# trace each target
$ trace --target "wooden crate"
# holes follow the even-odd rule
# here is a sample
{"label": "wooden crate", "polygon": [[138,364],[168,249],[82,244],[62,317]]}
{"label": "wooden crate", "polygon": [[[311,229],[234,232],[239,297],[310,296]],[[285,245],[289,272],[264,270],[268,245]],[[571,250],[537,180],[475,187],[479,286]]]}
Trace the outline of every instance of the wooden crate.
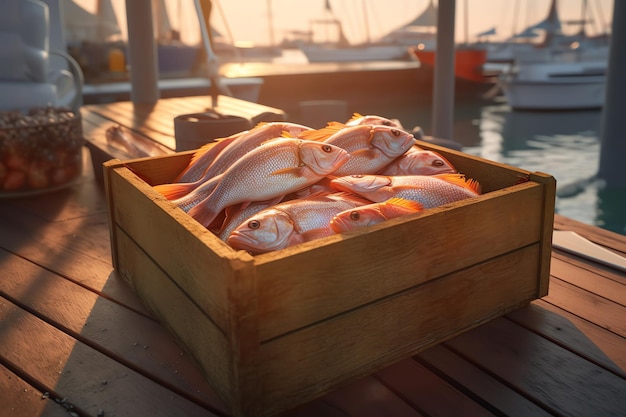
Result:
{"label": "wooden crate", "polygon": [[483,195],[372,226],[361,231],[337,235],[254,257],[243,251],[235,251],[150,187],[170,181],[187,165],[192,152],[122,162],[113,160],[105,164],[105,181],[109,207],[114,268],[131,284],[145,302],[193,356],[209,381],[236,416],[270,416],[313,399],[341,385],[371,373],[548,294],[548,287],[556,180],[547,174],[530,172],[421,142],[417,144],[441,153],[462,172],[482,183]]}

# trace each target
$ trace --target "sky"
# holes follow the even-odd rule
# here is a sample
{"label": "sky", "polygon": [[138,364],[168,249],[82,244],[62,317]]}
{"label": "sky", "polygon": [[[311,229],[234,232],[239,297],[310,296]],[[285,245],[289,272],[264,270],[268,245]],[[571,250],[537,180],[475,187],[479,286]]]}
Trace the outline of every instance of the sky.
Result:
{"label": "sky", "polygon": [[[279,43],[291,30],[310,30],[310,20],[327,17],[324,5],[326,0],[214,0],[212,23],[216,29],[228,38],[238,42],[251,42],[265,45],[270,44],[271,32],[275,43]],[[492,40],[508,38],[511,34],[543,19],[547,15],[551,0],[456,0],[456,30],[455,37],[458,42],[478,40],[475,35],[495,26],[497,34]],[[350,42],[357,43],[365,41],[368,35],[372,41],[410,21],[424,10],[431,0],[328,0],[337,18],[341,20],[344,31]],[[182,26],[197,30],[192,0],[165,0],[168,4],[172,27]],[[614,0],[587,0],[594,22],[587,26],[589,34],[597,34],[605,28],[609,29]],[[583,0],[558,0],[559,13],[562,21],[580,19]],[[123,14],[125,0],[111,0],[116,13]],[[95,0],[73,0],[90,11],[94,10]],[[122,32],[126,32],[125,20],[123,16],[118,19]],[[566,30],[573,32],[575,28],[567,25]],[[189,44],[198,39],[188,38]],[[469,22],[466,30],[465,21]],[[365,20],[369,22],[366,29]]]}
{"label": "sky", "polygon": [[[286,32],[293,29],[308,30],[310,19],[325,17],[324,0],[223,0],[216,3],[223,11],[227,23],[235,40],[256,40],[260,43],[268,42],[269,34],[269,26],[267,16],[267,5],[271,4],[276,42],[280,42]],[[460,42],[465,41],[465,5],[467,5],[467,33],[470,41],[476,40],[475,35],[494,26],[501,39],[509,38],[516,26],[519,32],[525,27],[541,20],[547,15],[550,5],[550,0],[456,0],[456,39]],[[365,3],[369,25],[370,38],[375,39],[410,21],[426,8],[430,0],[329,0],[336,15],[341,21],[346,35],[351,42],[357,43],[366,40],[365,20],[363,11]],[[598,24],[610,25],[610,17],[613,7],[613,0],[587,0]],[[583,0],[559,0],[558,7],[561,20],[580,19]],[[214,25],[218,28],[224,25],[224,20],[216,13]]]}

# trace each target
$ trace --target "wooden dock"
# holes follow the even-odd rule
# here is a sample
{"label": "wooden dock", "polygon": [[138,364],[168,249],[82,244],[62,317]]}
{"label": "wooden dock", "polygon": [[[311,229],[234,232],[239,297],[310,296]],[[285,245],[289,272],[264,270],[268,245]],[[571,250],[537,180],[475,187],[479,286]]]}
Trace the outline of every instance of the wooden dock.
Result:
{"label": "wooden dock", "polygon": [[[95,178],[89,152],[84,149],[84,174],[67,189],[37,196],[0,200],[0,415],[16,417],[49,416],[226,416],[230,415],[203,376],[166,329],[159,324],[112,267],[107,209],[103,188]],[[393,416],[626,416],[626,273],[617,267],[555,247],[552,253],[549,295],[528,305],[286,413],[290,417]],[[173,131],[167,113],[199,111],[205,97],[196,102],[178,99],[158,103],[155,112],[141,115],[127,103],[84,107],[83,112],[85,136],[102,135],[105,128],[117,122],[173,147]],[[557,215],[554,229],[571,231],[615,254],[626,257],[626,237]]]}

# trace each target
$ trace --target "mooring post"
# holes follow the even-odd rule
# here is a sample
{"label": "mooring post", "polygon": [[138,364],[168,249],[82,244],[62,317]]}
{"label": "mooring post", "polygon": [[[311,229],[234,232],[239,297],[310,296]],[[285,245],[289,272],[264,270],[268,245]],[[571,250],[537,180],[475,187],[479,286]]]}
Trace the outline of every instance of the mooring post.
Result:
{"label": "mooring post", "polygon": [[454,77],[455,55],[455,16],[456,0],[440,0],[438,5],[437,28],[437,41],[434,70],[433,107],[433,137],[443,139],[453,139],[454,109],[454,99],[455,81]]}
{"label": "mooring post", "polygon": [[613,15],[605,99],[602,117],[601,130],[601,145],[598,177],[606,182],[607,188],[626,188],[626,175],[624,175],[624,161],[626,157],[626,121],[624,117],[626,106],[626,61],[626,54],[622,48],[626,45],[626,2],[615,0],[613,4]]}

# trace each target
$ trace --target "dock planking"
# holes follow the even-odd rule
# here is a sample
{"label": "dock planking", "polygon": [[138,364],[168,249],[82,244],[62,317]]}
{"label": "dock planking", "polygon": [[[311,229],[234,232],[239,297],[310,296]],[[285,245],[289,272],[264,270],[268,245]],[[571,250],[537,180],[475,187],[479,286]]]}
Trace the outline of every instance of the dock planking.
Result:
{"label": "dock planking", "polygon": [[[226,416],[230,414],[197,367],[163,325],[159,324],[112,267],[106,203],[103,189],[95,179],[88,153],[85,149],[84,175],[66,189],[44,195],[0,200],[0,403],[11,416],[66,416],[70,407],[80,416],[116,416],[135,415]],[[626,415],[623,394],[626,390],[626,278],[623,273],[569,253],[553,249],[549,294],[545,297],[357,381],[350,381],[340,388],[284,414],[291,417],[333,416],[431,416],[435,415],[614,416]],[[557,215],[554,222],[555,229],[572,231],[622,256],[626,255],[626,237]],[[87,134],[102,134],[102,117],[95,110],[108,115],[107,124],[123,116],[104,105],[86,113]],[[187,109],[167,101],[167,112]],[[144,131],[151,135],[159,127],[156,122]],[[170,133],[160,133],[165,140]]]}

